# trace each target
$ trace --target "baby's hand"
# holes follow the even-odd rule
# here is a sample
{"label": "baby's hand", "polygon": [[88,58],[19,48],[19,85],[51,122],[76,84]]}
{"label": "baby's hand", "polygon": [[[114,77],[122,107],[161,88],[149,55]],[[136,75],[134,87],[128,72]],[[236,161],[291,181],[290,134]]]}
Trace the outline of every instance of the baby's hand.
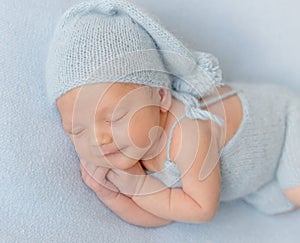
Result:
{"label": "baby's hand", "polygon": [[89,163],[88,171],[85,166],[81,161],[80,166],[83,182],[96,193],[99,198],[99,199],[103,201],[112,199],[118,196],[119,192],[120,193],[118,189],[114,184],[107,180],[106,176],[108,172],[110,169],[109,168],[101,167],[93,167],[92,169]]}
{"label": "baby's hand", "polygon": [[121,193],[131,197],[137,194],[142,186],[146,178],[146,174],[142,167],[140,163],[139,162],[129,169],[125,170],[114,169],[114,168],[109,170],[107,174],[107,179],[115,185]]}

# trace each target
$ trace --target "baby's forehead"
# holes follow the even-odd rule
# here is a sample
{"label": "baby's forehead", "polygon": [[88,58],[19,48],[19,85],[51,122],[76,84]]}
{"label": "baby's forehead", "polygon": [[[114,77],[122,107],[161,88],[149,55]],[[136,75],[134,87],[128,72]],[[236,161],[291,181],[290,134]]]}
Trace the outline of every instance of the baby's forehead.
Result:
{"label": "baby's forehead", "polygon": [[145,105],[151,105],[148,100],[150,96],[144,92],[150,87],[148,87],[137,85],[114,85],[110,86],[104,85],[88,85],[77,88],[67,93],[60,99],[58,103],[61,116],[64,127],[71,127],[75,124],[87,124],[92,119],[101,119],[104,117],[110,116],[113,114],[118,114],[125,111],[123,110],[134,109],[138,106],[144,105],[145,102],[149,102]]}
{"label": "baby's forehead", "polygon": [[64,94],[57,99],[56,104],[60,111],[61,109],[62,111],[72,109],[76,100],[77,95],[79,91],[79,88],[77,88],[69,91]]}
{"label": "baby's forehead", "polygon": [[93,85],[85,85],[71,90],[66,93],[58,99],[57,104],[61,111],[66,111],[71,112],[75,108],[78,110],[84,109],[88,109],[107,110],[116,105],[120,106],[129,105],[128,102],[137,102],[145,96],[145,90],[149,89],[149,87],[140,85],[123,83],[97,83]]}

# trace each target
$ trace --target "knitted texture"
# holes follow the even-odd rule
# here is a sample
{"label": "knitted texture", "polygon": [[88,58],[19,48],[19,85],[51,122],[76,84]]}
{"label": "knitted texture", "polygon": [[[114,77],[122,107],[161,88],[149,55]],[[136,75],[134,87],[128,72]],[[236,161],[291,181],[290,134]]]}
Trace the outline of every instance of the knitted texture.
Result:
{"label": "knitted texture", "polygon": [[[299,126],[295,125],[299,123],[300,111],[300,98],[282,86],[271,84],[252,84],[231,82],[226,85],[237,91],[243,107],[243,118],[238,130],[232,138],[225,145],[220,151],[221,190],[220,201],[223,202],[243,198],[244,201],[251,205],[264,214],[271,215],[291,210],[294,206],[283,193],[283,189],[296,187],[300,185],[300,164],[299,160],[300,130]],[[150,174],[163,181],[167,185],[171,187],[181,187],[180,176],[180,172],[175,163],[171,163],[168,155],[165,161],[165,169],[159,172]],[[213,99],[215,103],[219,99]],[[172,138],[169,136],[168,141]]]}
{"label": "knitted texture", "polygon": [[300,166],[299,160],[300,132],[299,126],[295,126],[299,121],[299,117],[300,97],[295,94],[283,86],[272,84],[257,84],[233,83],[229,85],[235,89],[240,90],[238,93],[242,102],[243,110],[243,119],[239,129],[232,139],[228,142],[221,152],[221,173],[223,186],[222,191],[221,200],[226,201],[242,197],[247,202],[265,214],[276,214],[290,210],[295,206],[284,196],[283,189],[287,188],[286,184],[291,188],[300,185],[300,174],[299,170]]}
{"label": "knitted texture", "polygon": [[116,0],[103,1],[99,0],[83,2],[72,7],[65,12],[58,22],[49,49],[46,70],[47,89],[49,100],[53,105],[57,98],[68,91],[79,86],[99,82],[127,82],[158,87],[168,88],[173,96],[185,104],[187,116],[192,119],[212,119],[221,125],[223,121],[218,117],[200,108],[198,99],[207,95],[216,88],[223,85],[221,71],[217,60],[212,54],[197,51],[191,52],[175,37],[141,9],[129,2]]}
{"label": "knitted texture", "polygon": [[[145,84],[156,86],[169,87],[170,83],[169,75],[167,74],[154,42],[152,38],[135,23],[132,20],[128,15],[120,14],[113,17],[107,15],[91,12],[78,12],[71,17],[64,17],[69,20],[56,31],[49,54],[47,74],[49,96],[52,102],[60,95],[73,88],[82,85],[97,82],[111,82],[118,81]],[[151,68],[156,71],[150,71]]]}

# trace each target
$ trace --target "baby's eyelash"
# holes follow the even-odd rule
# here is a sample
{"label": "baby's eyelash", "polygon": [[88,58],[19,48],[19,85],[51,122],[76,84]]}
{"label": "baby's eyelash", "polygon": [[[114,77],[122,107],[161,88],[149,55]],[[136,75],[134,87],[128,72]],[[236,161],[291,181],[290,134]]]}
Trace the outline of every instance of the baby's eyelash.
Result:
{"label": "baby's eyelash", "polygon": [[109,121],[111,122],[116,122],[120,120],[125,117],[128,113],[126,113],[122,115],[116,119],[112,120]]}
{"label": "baby's eyelash", "polygon": [[72,135],[76,136],[82,134],[83,131],[85,131],[85,129],[80,129],[82,130],[78,130],[73,132],[74,131],[68,132],[71,136]]}

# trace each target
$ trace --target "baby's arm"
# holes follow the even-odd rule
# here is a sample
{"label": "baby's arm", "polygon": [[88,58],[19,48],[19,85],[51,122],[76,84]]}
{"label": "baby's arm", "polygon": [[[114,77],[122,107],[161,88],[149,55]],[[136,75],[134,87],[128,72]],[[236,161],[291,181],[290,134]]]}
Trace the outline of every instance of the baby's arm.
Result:
{"label": "baby's arm", "polygon": [[[217,211],[219,200],[219,186],[216,177],[218,177],[219,169],[217,165],[216,167],[210,176],[203,182],[197,181],[192,179],[190,180],[184,180],[184,184],[183,188],[167,188],[161,191],[147,195],[135,196],[132,199],[140,206],[146,210],[154,214],[167,219],[184,222],[199,223],[206,222],[212,219]],[[150,186],[152,188],[155,183],[158,188],[162,188],[159,181],[149,175],[145,182],[142,190],[148,191]],[[142,191],[140,194],[144,194]]]}
{"label": "baby's arm", "polygon": [[[127,222],[131,224],[147,227],[154,227],[166,225],[171,223],[173,221],[165,219],[164,219],[154,215],[138,206],[132,199],[120,193],[118,193],[118,195],[114,198],[107,200],[102,200],[103,203],[107,206],[116,214],[121,218]],[[96,193],[100,200],[101,200],[101,196],[97,193]]]}
{"label": "baby's arm", "polygon": [[[213,138],[210,133],[206,129],[201,132],[201,138],[198,145],[197,153],[191,158],[184,154],[178,156],[179,159],[177,164],[183,176],[181,179],[184,188],[168,188],[160,181],[148,175],[142,181],[142,186],[136,192],[137,195],[133,195],[132,198],[139,206],[153,214],[166,219],[177,221],[199,223],[208,221],[212,219],[217,211],[219,205],[220,191],[220,171],[218,160],[218,146],[217,139]],[[119,173],[115,171],[111,171],[108,175],[108,179],[114,183],[122,192],[127,190],[130,185],[130,180],[124,178],[124,173]],[[216,164],[215,168],[205,180],[199,181],[199,172],[205,161]],[[183,158],[188,159],[192,159],[192,164],[181,162]],[[175,151],[179,151],[177,147],[178,143],[174,142],[174,147]],[[180,149],[184,151],[184,147]],[[174,136],[176,131],[175,129]]]}
{"label": "baby's arm", "polygon": [[[175,161],[181,173],[182,188],[167,188],[159,192],[143,196],[134,196],[133,199],[137,204],[146,210],[154,214],[164,218],[177,221],[192,222],[200,223],[208,221],[212,219],[217,211],[219,204],[221,183],[220,174],[220,167],[218,161],[219,158],[217,137],[211,134],[209,127],[206,127],[206,123],[199,123],[199,130],[200,137],[196,154],[192,155],[184,152],[193,150],[190,143],[188,143],[184,136],[189,136],[189,128],[189,124],[182,128],[185,134],[182,138],[178,135],[179,129],[175,129],[172,143],[173,151],[180,151]],[[151,187],[161,187],[161,182],[150,176],[148,176],[144,183],[140,194],[144,194],[143,192],[149,191]],[[200,169],[204,166],[204,162],[217,164],[206,179],[202,181],[199,180]],[[173,140],[178,138],[182,139],[182,144]]]}
{"label": "baby's arm", "polygon": [[[120,193],[117,189],[111,190],[107,187],[111,187],[113,185],[103,185],[97,182],[86,170],[82,164],[80,164],[82,175],[83,180],[96,194],[101,201],[122,219],[131,224],[147,227],[153,227],[166,225],[171,223],[172,221],[160,218],[152,214],[138,206],[131,198],[124,195]],[[96,179],[99,180],[99,178]]]}

